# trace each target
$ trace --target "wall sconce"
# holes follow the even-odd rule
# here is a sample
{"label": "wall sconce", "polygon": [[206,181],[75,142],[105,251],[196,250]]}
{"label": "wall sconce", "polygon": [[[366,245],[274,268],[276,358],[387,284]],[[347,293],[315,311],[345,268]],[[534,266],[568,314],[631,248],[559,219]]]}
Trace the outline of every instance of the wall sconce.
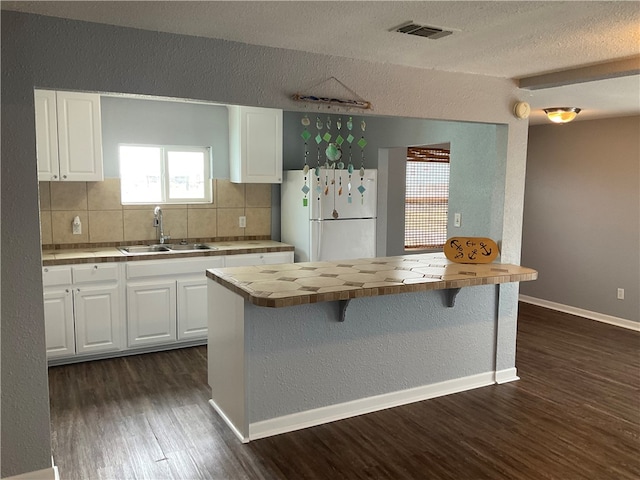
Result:
{"label": "wall sconce", "polygon": [[575,107],[554,107],[543,109],[549,120],[555,123],[567,123],[573,120],[582,109]]}

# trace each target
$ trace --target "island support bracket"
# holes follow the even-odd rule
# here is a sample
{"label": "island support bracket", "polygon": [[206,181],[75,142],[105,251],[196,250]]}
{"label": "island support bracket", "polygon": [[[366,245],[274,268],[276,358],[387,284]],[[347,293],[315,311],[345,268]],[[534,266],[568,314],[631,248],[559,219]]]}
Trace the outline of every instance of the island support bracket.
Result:
{"label": "island support bracket", "polygon": [[344,322],[345,320],[346,311],[350,301],[350,299],[346,300],[339,300],[339,316],[338,321],[340,322]]}
{"label": "island support bracket", "polygon": [[450,289],[446,289],[447,302],[447,306],[450,307],[454,307],[457,294],[460,292],[461,288],[452,288]]}

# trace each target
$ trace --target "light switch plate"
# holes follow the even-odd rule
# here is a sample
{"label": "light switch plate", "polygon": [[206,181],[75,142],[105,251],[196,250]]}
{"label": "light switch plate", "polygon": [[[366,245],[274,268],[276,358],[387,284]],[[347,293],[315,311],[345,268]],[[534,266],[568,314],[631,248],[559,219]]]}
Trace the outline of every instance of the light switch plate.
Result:
{"label": "light switch plate", "polygon": [[246,228],[246,216],[240,216],[239,219],[239,227],[242,228]]}
{"label": "light switch plate", "polygon": [[461,213],[455,213],[454,216],[454,226],[456,227],[460,227],[461,225]]}

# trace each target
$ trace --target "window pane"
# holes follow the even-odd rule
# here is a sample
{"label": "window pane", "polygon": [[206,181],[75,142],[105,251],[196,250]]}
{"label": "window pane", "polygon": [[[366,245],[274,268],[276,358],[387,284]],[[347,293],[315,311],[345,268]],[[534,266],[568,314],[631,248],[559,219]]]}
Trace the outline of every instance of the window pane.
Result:
{"label": "window pane", "polygon": [[[433,161],[408,161],[406,173],[405,224],[405,248],[410,249],[438,248],[443,246],[447,237],[448,202],[449,190],[449,171],[450,164],[440,159]],[[448,151],[439,149],[438,154],[446,152],[448,161]]]}
{"label": "window pane", "polygon": [[205,199],[205,157],[203,152],[175,151],[171,151],[167,152],[168,160],[169,199]]}
{"label": "window pane", "polygon": [[161,166],[162,162],[161,147],[130,146],[119,146],[120,160],[121,198],[123,203],[153,203],[163,201],[161,180],[162,172]]}

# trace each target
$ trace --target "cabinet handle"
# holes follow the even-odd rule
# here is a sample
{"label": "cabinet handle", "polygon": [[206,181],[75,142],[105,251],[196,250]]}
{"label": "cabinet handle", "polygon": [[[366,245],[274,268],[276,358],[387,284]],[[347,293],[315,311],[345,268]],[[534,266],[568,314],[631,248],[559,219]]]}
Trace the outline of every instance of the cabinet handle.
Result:
{"label": "cabinet handle", "polygon": [[62,177],[63,179],[67,179],[67,175],[63,175]]}
{"label": "cabinet handle", "polygon": [[69,289],[65,289],[65,293],[69,293]]}
{"label": "cabinet handle", "polygon": [[79,292],[80,292],[80,288],[77,288],[76,291]]}
{"label": "cabinet handle", "polygon": [[58,178],[58,176],[57,175],[53,175],[53,177],[52,177],[54,180]]}
{"label": "cabinet handle", "polygon": [[98,265],[94,265],[94,269],[97,270],[98,269]]}
{"label": "cabinet handle", "polygon": [[44,272],[47,273],[48,272],[48,268],[44,268]]}

